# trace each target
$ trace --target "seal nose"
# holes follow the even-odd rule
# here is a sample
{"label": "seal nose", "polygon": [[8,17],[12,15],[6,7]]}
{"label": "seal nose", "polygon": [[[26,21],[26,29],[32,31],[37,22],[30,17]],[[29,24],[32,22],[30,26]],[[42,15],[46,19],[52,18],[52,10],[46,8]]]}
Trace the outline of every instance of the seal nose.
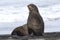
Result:
{"label": "seal nose", "polygon": [[31,8],[31,6],[27,6],[30,8]]}

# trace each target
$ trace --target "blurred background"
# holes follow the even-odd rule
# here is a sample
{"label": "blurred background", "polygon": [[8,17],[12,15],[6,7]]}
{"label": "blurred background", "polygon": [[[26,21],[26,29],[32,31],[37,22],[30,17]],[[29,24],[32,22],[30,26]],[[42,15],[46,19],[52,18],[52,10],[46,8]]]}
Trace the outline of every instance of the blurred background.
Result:
{"label": "blurred background", "polygon": [[0,35],[7,34],[11,34],[11,33],[13,30],[14,29],[17,27],[21,26],[27,23],[27,19],[29,14],[29,9],[28,11],[27,5],[31,4],[31,3],[36,5],[38,8],[40,13],[43,18],[45,26],[44,32],[60,32],[60,0],[0,0]]}

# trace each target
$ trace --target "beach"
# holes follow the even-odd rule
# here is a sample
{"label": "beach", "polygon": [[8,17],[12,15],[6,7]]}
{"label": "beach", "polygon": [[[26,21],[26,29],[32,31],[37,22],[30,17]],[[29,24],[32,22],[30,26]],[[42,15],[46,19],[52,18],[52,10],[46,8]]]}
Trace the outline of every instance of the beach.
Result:
{"label": "beach", "polygon": [[13,36],[8,34],[6,35],[0,35],[0,40],[60,40],[60,32],[53,32],[51,33],[44,33],[44,35],[42,36]]}

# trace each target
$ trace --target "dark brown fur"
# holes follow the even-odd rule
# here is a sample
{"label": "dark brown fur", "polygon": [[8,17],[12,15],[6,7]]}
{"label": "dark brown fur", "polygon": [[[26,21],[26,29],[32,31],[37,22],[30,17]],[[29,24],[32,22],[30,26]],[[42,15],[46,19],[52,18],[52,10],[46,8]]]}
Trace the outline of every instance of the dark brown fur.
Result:
{"label": "dark brown fur", "polygon": [[26,23],[25,25],[18,27],[14,29],[11,35],[15,35],[22,36],[27,36],[28,35],[28,31]]}
{"label": "dark brown fur", "polygon": [[29,11],[29,15],[27,23],[28,29],[29,34],[33,33],[35,36],[42,36],[44,32],[44,23],[42,18],[40,14],[39,15],[38,7],[37,9],[36,5],[32,4],[29,4],[28,7]]}

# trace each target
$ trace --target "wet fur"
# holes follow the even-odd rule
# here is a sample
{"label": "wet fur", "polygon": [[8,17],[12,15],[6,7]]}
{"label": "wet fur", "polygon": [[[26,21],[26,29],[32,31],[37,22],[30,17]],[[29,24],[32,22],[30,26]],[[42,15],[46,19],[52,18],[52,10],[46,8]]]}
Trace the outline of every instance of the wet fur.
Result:
{"label": "wet fur", "polygon": [[29,13],[28,20],[27,21],[27,25],[29,34],[33,33],[33,35],[38,36],[42,36],[44,32],[44,24],[43,19],[39,13],[38,8],[35,6],[37,5],[31,4],[28,5]]}

